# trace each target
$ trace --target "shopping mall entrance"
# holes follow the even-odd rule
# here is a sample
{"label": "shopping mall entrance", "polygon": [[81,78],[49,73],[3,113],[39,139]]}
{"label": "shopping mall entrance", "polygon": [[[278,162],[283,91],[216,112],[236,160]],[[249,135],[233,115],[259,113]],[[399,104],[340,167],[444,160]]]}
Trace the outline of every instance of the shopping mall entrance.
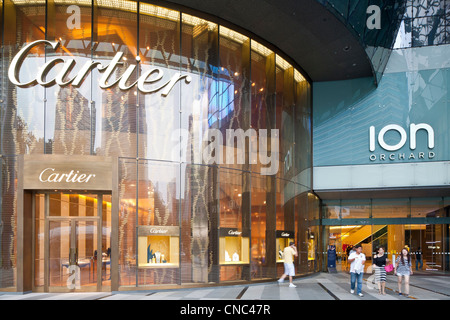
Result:
{"label": "shopping mall entrance", "polygon": [[33,246],[33,291],[48,292],[76,292],[99,291],[110,291],[111,281],[111,195],[102,193],[38,192],[33,192],[32,197],[34,241]]}
{"label": "shopping mall entrance", "polygon": [[372,258],[379,247],[383,247],[389,258],[392,262],[398,256],[402,248],[407,248],[411,255],[413,266],[413,271],[420,273],[450,274],[449,224],[384,224],[380,225],[357,225],[325,226],[328,236],[324,238],[328,240],[324,262],[328,266],[333,264],[333,256],[332,245],[336,250],[336,271],[348,271],[349,267],[347,260],[349,252],[353,246],[360,244],[367,258],[366,267],[366,272],[370,272],[372,263]]}

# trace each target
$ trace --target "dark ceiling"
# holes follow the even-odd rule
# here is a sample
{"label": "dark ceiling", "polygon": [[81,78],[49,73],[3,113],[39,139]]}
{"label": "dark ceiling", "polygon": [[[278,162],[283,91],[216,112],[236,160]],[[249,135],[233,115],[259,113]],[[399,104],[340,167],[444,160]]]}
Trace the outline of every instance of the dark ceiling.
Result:
{"label": "dark ceiling", "polygon": [[249,35],[266,41],[279,51],[291,58],[300,68],[304,70],[312,81],[330,81],[373,76],[371,63],[364,49],[343,23],[339,20],[322,5],[315,0],[172,0],[168,1],[157,1],[162,6],[176,8],[189,13],[190,8],[202,13],[208,18],[224,25],[231,24],[249,32]]}

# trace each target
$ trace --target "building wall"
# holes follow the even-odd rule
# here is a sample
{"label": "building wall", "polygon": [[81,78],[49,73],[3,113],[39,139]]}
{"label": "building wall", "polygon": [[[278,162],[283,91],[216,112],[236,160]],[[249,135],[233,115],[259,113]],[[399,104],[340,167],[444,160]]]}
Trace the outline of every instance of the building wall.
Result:
{"label": "building wall", "polygon": [[[448,164],[450,159],[448,122],[450,115],[448,111],[450,70],[449,52],[450,46],[444,44],[437,46],[428,46],[397,49],[392,52],[384,74],[378,87],[373,86],[370,78],[329,83],[318,83],[314,85],[314,186],[315,190],[328,189],[435,186],[446,186],[449,182]],[[387,150],[379,144],[379,133],[385,126],[393,124],[403,127],[406,140],[403,146],[394,150]],[[387,130],[382,139],[390,146],[396,146],[402,139],[399,130]],[[411,124],[427,124],[432,127],[434,136],[433,145],[429,143],[430,133],[422,129],[411,135]],[[370,129],[373,125],[375,131],[373,152],[370,147]],[[413,136],[417,138],[415,149],[411,144]]]}
{"label": "building wall", "polygon": [[[297,267],[299,273],[313,272],[317,268],[311,263],[314,250],[307,247],[318,234],[317,227],[302,223],[308,217],[318,217],[317,198],[311,195],[311,86],[304,76],[274,50],[246,35],[183,12],[132,1],[119,1],[113,6],[107,1],[96,1],[94,6],[81,2],[38,1],[28,2],[5,0],[2,5],[3,21],[1,68],[1,137],[2,173],[0,289],[13,291],[22,279],[16,272],[23,254],[17,244],[20,239],[17,198],[17,156],[22,155],[72,155],[111,157],[118,161],[118,236],[110,241],[117,243],[119,260],[117,273],[119,289],[174,284],[201,284],[273,278],[283,272],[276,263],[276,230],[292,229],[301,252]],[[27,44],[37,40],[60,41],[60,46],[55,50],[43,43],[32,48],[15,76],[22,84],[38,77],[41,66],[55,59],[74,59],[75,65],[62,82],[72,78],[86,63],[97,62],[106,67],[122,51],[119,63],[102,89],[99,85],[106,71],[93,68],[78,86],[50,84],[13,85],[7,72],[16,54]],[[139,267],[138,228],[146,226],[179,227],[179,267],[168,271]],[[241,152],[250,159],[261,149],[257,144],[263,137],[263,130],[268,130],[267,146],[272,146],[271,141],[279,142],[279,151],[272,160],[276,170],[264,175],[262,169],[269,167],[266,162],[226,162],[210,151],[205,163],[204,151],[213,140],[204,138],[205,133],[222,134],[224,139],[218,146],[233,154]],[[238,266],[224,266],[219,261],[219,231],[223,228],[235,228],[248,233],[248,263]],[[186,75],[164,96],[164,88],[146,94],[135,82],[152,68],[160,68],[147,78],[154,82],[143,84],[147,91],[167,82],[178,74]],[[255,131],[249,147],[227,146],[225,138],[227,130]],[[126,82],[113,84],[133,65],[137,66]],[[55,77],[62,63],[52,67],[44,82]],[[70,4],[75,4],[80,11],[71,11]]]}

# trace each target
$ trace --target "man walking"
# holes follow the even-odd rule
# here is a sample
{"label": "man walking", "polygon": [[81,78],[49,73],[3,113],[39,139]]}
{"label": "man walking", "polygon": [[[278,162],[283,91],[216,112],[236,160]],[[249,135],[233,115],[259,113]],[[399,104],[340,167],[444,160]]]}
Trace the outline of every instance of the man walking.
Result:
{"label": "man walking", "polygon": [[284,250],[284,269],[285,269],[284,273],[278,281],[280,283],[284,282],[284,280],[288,275],[290,282],[289,287],[295,288],[297,286],[293,284],[293,277],[295,274],[294,260],[294,256],[298,256],[298,253],[296,248],[294,242],[290,242],[288,248],[287,246]]}
{"label": "man walking", "polygon": [[357,245],[354,247],[355,251],[351,253],[347,261],[352,264],[350,265],[351,285],[351,289],[350,291],[353,295],[355,287],[355,282],[357,282],[357,293],[361,298],[363,295],[361,291],[362,289],[362,283],[364,271],[364,266],[366,259],[365,255],[362,251],[361,245]]}

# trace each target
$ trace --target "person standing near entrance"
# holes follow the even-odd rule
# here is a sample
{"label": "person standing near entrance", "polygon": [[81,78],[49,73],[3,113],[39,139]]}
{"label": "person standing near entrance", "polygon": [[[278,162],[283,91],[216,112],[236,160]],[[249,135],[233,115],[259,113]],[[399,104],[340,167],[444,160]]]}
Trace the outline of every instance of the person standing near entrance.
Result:
{"label": "person standing near entrance", "polygon": [[357,294],[361,297],[363,297],[362,290],[362,283],[364,271],[364,266],[366,259],[365,255],[362,251],[361,245],[356,245],[353,250],[356,250],[349,255],[348,262],[352,264],[350,265],[351,285],[351,289],[350,291],[353,295],[355,287],[355,282],[357,282]]}
{"label": "person standing near entrance", "polygon": [[409,292],[409,281],[410,275],[412,275],[413,274],[412,269],[411,258],[409,252],[406,248],[403,248],[400,255],[396,260],[395,274],[398,276],[398,289],[399,295],[402,295],[402,277],[404,277],[405,281],[405,291],[404,295],[408,298]]}
{"label": "person standing near entrance", "polygon": [[373,267],[375,271],[375,280],[378,285],[379,293],[385,296],[386,272],[385,267],[389,262],[385,254],[384,249],[383,247],[379,247],[377,252],[378,253],[374,255],[373,260]]}
{"label": "person standing near entrance", "polygon": [[418,270],[418,266],[420,263],[420,268],[422,271],[423,267],[422,254],[421,247],[418,247],[418,248],[415,253],[415,262],[416,268],[415,266],[416,271]]}
{"label": "person standing near entrance", "polygon": [[280,283],[284,282],[284,279],[288,276],[289,276],[289,280],[290,282],[289,287],[295,288],[297,286],[293,284],[293,276],[295,276],[294,257],[294,256],[298,256],[298,253],[296,248],[294,242],[290,242],[288,248],[287,246],[284,250],[284,269],[285,269],[284,273],[278,281]]}

